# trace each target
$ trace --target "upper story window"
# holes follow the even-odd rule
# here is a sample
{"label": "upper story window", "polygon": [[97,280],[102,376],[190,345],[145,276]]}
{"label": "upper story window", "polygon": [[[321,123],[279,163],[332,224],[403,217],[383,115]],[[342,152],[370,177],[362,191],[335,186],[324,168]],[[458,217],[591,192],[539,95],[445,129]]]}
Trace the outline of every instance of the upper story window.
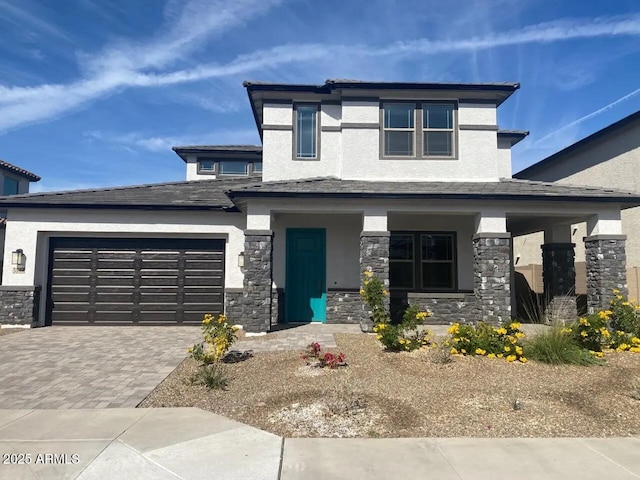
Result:
{"label": "upper story window", "polygon": [[314,159],[318,158],[317,152],[318,148],[318,105],[302,104],[298,104],[294,106],[294,138],[295,140],[294,151],[296,159]]}
{"label": "upper story window", "polygon": [[15,179],[8,177],[4,177],[3,188],[3,195],[13,195],[18,194],[19,188],[19,181]]}
{"label": "upper story window", "polygon": [[415,146],[415,106],[412,104],[394,104],[390,103],[384,105],[384,156],[405,156],[410,157],[414,156]]}
{"label": "upper story window", "polygon": [[455,115],[456,105],[452,102],[423,102],[419,103],[407,102],[384,102],[382,106],[383,113],[382,126],[382,158],[455,158],[457,154],[456,149]]}
{"label": "upper story window", "polygon": [[427,104],[422,104],[423,130],[423,157],[434,156],[450,157],[454,156],[454,109],[452,104],[440,104],[431,103]]}
{"label": "upper story window", "polygon": [[219,175],[248,175],[248,163],[240,161],[219,161]]}
{"label": "upper story window", "polygon": [[198,170],[201,172],[214,172],[216,163],[214,160],[199,160],[198,163]]}
{"label": "upper story window", "polygon": [[205,175],[213,175],[244,176],[262,173],[262,161],[256,161],[237,159],[214,159],[200,158],[197,160],[198,166],[198,174]]}

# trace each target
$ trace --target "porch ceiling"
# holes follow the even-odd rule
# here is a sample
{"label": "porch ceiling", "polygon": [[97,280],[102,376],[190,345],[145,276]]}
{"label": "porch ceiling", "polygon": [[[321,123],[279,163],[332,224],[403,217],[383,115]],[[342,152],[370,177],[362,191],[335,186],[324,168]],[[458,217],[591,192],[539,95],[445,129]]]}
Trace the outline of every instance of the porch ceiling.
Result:
{"label": "porch ceiling", "polygon": [[588,217],[584,215],[570,215],[559,213],[558,214],[545,216],[537,215],[513,215],[507,214],[507,229],[513,237],[524,235],[541,231],[553,225],[569,225],[587,221]]}

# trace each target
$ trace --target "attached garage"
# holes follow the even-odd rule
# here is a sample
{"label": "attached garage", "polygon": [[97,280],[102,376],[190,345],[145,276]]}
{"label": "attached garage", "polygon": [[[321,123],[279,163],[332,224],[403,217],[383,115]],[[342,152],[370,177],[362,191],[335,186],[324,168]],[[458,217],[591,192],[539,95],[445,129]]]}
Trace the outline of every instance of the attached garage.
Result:
{"label": "attached garage", "polygon": [[77,238],[55,237],[50,239],[46,319],[46,325],[118,325],[122,324],[149,325],[199,324],[205,313],[218,314],[224,311],[224,271],[225,241],[220,239],[137,238]]}

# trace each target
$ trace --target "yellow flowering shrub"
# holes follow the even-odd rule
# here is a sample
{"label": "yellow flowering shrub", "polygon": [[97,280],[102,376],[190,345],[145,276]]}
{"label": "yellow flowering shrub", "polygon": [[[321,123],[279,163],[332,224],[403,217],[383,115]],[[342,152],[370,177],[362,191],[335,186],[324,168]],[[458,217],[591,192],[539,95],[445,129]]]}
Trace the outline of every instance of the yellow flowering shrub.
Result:
{"label": "yellow flowering shrub", "polygon": [[217,318],[210,314],[205,314],[201,327],[203,333],[204,341],[189,348],[188,351],[193,359],[206,365],[218,362],[223,359],[228,352],[237,337],[236,333],[239,328],[232,325],[224,314],[220,314]]}
{"label": "yellow flowering shrub", "polygon": [[571,334],[579,346],[596,354],[606,348],[610,348],[620,351],[631,351],[640,353],[640,345],[634,345],[632,339],[640,337],[640,321],[638,315],[639,307],[634,300],[629,301],[622,296],[618,290],[613,289],[614,297],[610,303],[610,308],[595,313],[586,317],[581,317],[568,328],[562,330],[566,333]]}
{"label": "yellow flowering shrub", "polygon": [[524,363],[528,360],[524,356],[523,348],[519,345],[519,341],[526,336],[520,330],[520,323],[512,322],[507,325],[496,328],[488,324],[480,322],[476,325],[470,325],[455,323],[449,327],[448,332],[450,336],[445,342],[452,354],[457,354],[479,356],[485,356],[489,358],[505,358],[508,362],[519,361]]}
{"label": "yellow flowering shrub", "polygon": [[390,294],[384,287],[383,282],[370,271],[363,271],[363,288],[359,291],[372,313],[373,330],[377,338],[387,351],[412,351],[431,344],[431,332],[426,329],[419,329],[419,325],[423,323],[432,314],[428,311],[422,311],[416,306],[410,306],[405,310],[402,321],[398,324],[392,324],[386,305],[386,297]]}

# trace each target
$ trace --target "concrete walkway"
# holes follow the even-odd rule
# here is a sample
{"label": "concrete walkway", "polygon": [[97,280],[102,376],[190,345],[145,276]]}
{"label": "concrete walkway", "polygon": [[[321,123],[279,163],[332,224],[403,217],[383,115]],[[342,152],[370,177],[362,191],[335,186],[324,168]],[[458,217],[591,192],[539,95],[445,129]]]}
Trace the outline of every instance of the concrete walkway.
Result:
{"label": "concrete walkway", "polygon": [[0,409],[45,408],[80,408],[135,407],[187,356],[186,348],[201,338],[200,328],[187,326],[173,327],[136,326],[118,327],[58,327],[29,329],[0,337]]}
{"label": "concrete walkway", "polygon": [[0,410],[0,479],[130,479],[303,480],[311,478],[368,479],[505,480],[510,479],[563,480],[567,479],[596,480],[640,479],[640,438],[582,439],[493,439],[489,438],[397,439],[286,439],[195,408],[163,409],[41,410]]}
{"label": "concrete walkway", "polygon": [[251,350],[255,352],[296,351],[300,351],[304,350],[306,346],[313,342],[319,342],[324,348],[336,348],[334,333],[362,333],[359,325],[345,324],[332,324],[310,323],[308,324],[285,324],[279,328],[263,336],[251,337],[247,337],[235,344],[233,348],[241,351],[246,350]]}

